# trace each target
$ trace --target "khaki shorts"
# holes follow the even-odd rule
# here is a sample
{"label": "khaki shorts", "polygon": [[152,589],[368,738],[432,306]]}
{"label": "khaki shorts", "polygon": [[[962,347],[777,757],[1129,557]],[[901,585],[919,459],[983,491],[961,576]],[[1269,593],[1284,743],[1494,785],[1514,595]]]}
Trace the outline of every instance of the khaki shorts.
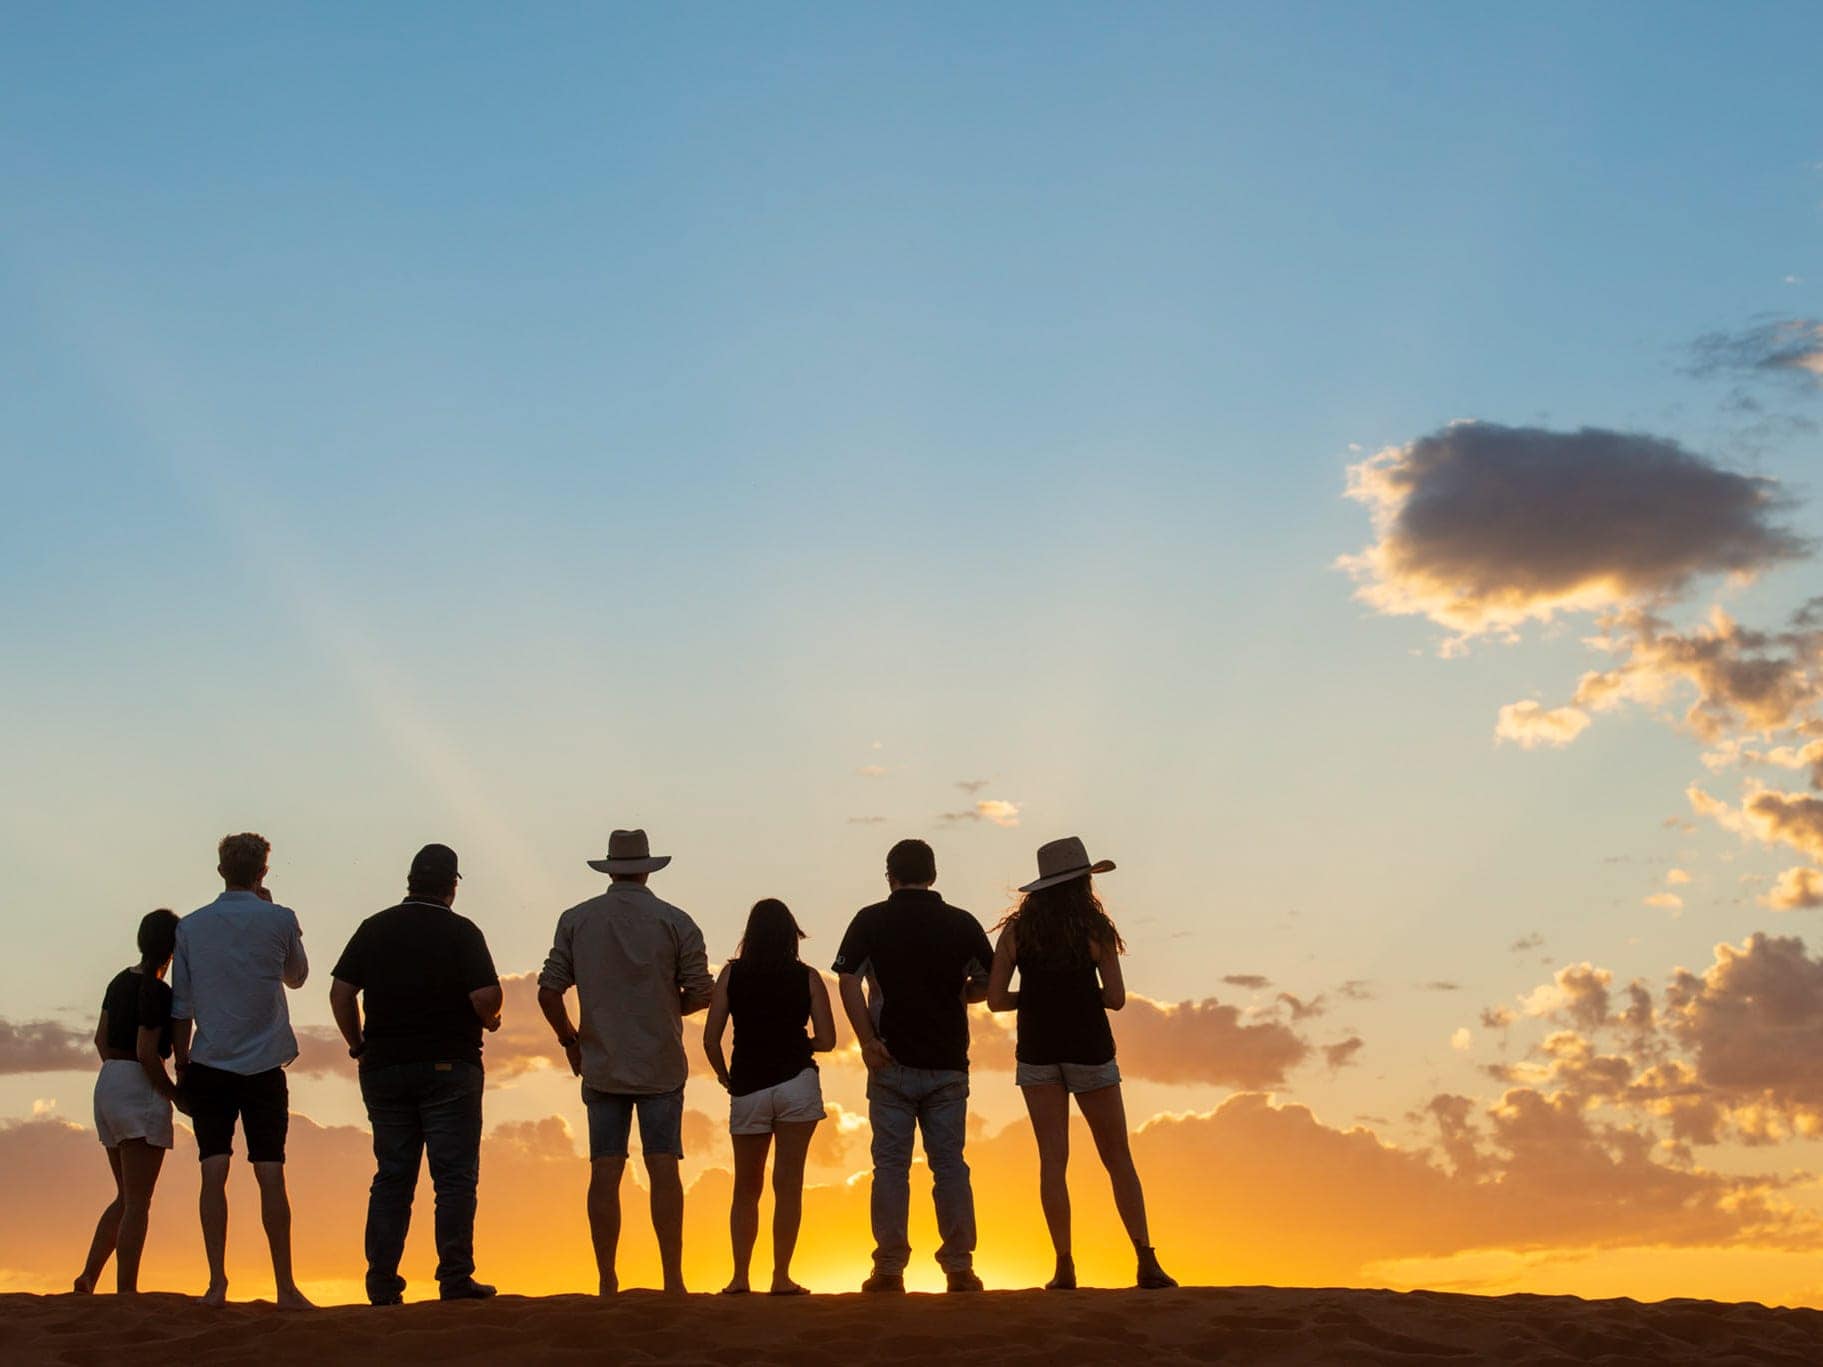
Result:
{"label": "khaki shorts", "polygon": [[1121,1078],[1116,1060],[1110,1060],[1106,1063],[1090,1065],[1069,1063],[1053,1064],[1030,1064],[1021,1062],[1016,1065],[1016,1084],[1021,1087],[1044,1085],[1062,1085],[1071,1095],[1103,1089],[1120,1084]]}
{"label": "khaki shorts", "polygon": [[772,1133],[777,1123],[799,1123],[820,1121],[825,1115],[818,1070],[814,1066],[806,1068],[788,1081],[754,1092],[730,1098],[730,1133],[734,1135],[756,1135]]}

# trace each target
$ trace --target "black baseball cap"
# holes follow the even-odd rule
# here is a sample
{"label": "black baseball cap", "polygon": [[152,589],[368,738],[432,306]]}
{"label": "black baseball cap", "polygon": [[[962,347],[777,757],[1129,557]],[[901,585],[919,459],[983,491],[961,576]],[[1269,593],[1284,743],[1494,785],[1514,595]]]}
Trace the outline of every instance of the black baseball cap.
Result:
{"label": "black baseball cap", "polygon": [[414,879],[421,877],[441,879],[460,879],[457,853],[447,845],[433,843],[422,847],[413,858],[408,877]]}

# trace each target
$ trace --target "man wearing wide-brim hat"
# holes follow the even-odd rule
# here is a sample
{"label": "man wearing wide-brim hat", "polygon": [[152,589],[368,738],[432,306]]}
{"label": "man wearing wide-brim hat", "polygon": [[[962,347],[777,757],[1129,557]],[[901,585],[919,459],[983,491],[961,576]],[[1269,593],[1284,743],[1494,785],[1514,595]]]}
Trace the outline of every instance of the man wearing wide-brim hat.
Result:
{"label": "man wearing wide-brim hat", "polygon": [[[669,865],[670,856],[652,855],[645,830],[613,830],[605,858],[586,861],[612,880],[606,891],[563,912],[539,980],[539,1003],[581,1084],[588,1117],[591,1172],[588,1208],[602,1295],[618,1290],[615,1257],[620,1224],[619,1185],[627,1161],[633,1118],[637,1116],[666,1291],[682,1293],[682,1189],[680,1174],[683,1092],[688,1070],[681,1019],[708,1006],[713,988],[702,933],[688,913],[658,898],[647,886],[647,876]],[[572,1024],[564,995],[572,985],[577,989],[582,1024]]]}

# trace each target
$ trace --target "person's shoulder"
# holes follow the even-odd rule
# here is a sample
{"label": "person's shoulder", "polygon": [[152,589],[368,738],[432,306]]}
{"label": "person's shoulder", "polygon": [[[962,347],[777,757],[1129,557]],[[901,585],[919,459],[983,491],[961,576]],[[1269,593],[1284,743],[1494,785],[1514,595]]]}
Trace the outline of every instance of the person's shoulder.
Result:
{"label": "person's shoulder", "polygon": [[858,924],[864,921],[877,920],[888,912],[891,906],[890,901],[880,901],[862,907],[856,911],[851,919],[851,924]]}
{"label": "person's shoulder", "polygon": [[653,894],[651,904],[658,914],[668,920],[694,928],[696,924],[693,918],[684,909]]}
{"label": "person's shoulder", "polygon": [[954,922],[965,929],[970,928],[981,929],[981,921],[969,910],[944,901],[943,905]]}

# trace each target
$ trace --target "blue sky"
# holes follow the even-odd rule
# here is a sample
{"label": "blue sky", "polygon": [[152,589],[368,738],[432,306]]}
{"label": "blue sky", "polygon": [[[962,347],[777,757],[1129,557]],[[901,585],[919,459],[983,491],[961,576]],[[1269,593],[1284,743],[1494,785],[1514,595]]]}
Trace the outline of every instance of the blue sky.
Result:
{"label": "blue sky", "polygon": [[[992,919],[1042,839],[1076,830],[1123,865],[1107,892],[1135,931],[1131,983],[1160,1000],[1207,996],[1246,970],[1309,996],[1346,979],[1457,979],[1494,1001],[1543,976],[1504,945],[1537,929],[1568,959],[1630,955],[1658,974],[1766,916],[1721,888],[1669,923],[1607,859],[1720,857],[1732,838],[1661,830],[1699,766],[1689,741],[1638,717],[1547,755],[1492,745],[1500,704],[1561,693],[1583,665],[1574,633],[1440,663],[1431,625],[1370,615],[1332,562],[1371,538],[1362,508],[1341,498],[1348,464],[1459,419],[1650,430],[1814,496],[1815,436],[1749,441],[1721,383],[1684,373],[1697,335],[1819,309],[1823,177],[1813,65],[1823,14],[1798,6],[1280,6],[556,7],[162,7],[155,12],[74,5],[0,15],[0,459],[0,693],[11,1001],[22,1016],[88,1007],[149,904],[204,901],[215,838],[248,825],[276,840],[275,878],[324,966],[360,916],[389,900],[417,843],[446,838],[465,853],[465,899],[510,969],[532,967],[611,826],[641,822],[680,859],[668,887],[726,952],[752,899],[781,892],[829,948],[898,833],[932,837],[952,896]],[[1455,1060],[1446,1041],[1471,1008],[1407,996],[1357,1008],[1373,1066],[1307,1084],[1338,1111],[1400,1111]],[[1019,827],[939,822],[972,779],[1022,808]],[[1806,570],[1785,570],[1730,601],[1774,614],[1803,598]]]}

